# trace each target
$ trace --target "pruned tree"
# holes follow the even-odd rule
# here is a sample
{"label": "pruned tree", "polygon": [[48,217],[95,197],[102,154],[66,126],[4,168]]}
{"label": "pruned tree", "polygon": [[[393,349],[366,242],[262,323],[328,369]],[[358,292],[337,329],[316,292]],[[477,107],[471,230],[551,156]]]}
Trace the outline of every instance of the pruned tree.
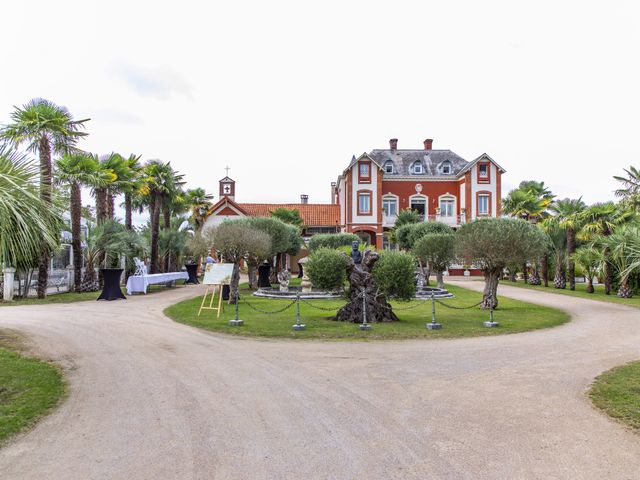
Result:
{"label": "pruned tree", "polygon": [[522,263],[539,257],[544,252],[546,240],[544,233],[533,225],[523,220],[507,218],[488,218],[473,221],[462,226],[456,234],[456,252],[458,257],[476,265],[483,271],[485,283],[481,308],[498,307],[497,290],[499,279],[504,268],[509,264],[518,262]]}
{"label": "pruned tree", "polygon": [[455,236],[450,233],[438,233],[434,234],[429,234],[422,237],[414,244],[412,251],[417,258],[424,264],[429,264],[429,270],[436,272],[436,282],[438,288],[444,288],[443,274],[453,262],[455,259]]}
{"label": "pruned tree", "polygon": [[321,248],[331,248],[336,249],[345,246],[351,246],[354,241],[360,242],[360,238],[356,234],[350,233],[333,233],[331,234],[319,234],[312,236],[309,242],[308,248],[310,252],[314,251]]}
{"label": "pruned tree", "polygon": [[272,250],[271,240],[268,234],[263,231],[253,228],[244,220],[228,221],[224,222],[217,227],[213,234],[213,238],[216,249],[220,251],[225,261],[235,265],[230,287],[229,304],[235,304],[238,300],[238,289],[240,274],[240,260],[247,260],[252,257],[261,257],[264,253]]}
{"label": "pruned tree", "polygon": [[337,312],[335,319],[341,321],[356,323],[363,323],[363,309],[366,309],[367,323],[399,321],[391,306],[387,301],[386,296],[379,289],[374,280],[373,271],[376,264],[380,259],[380,255],[372,251],[365,251],[360,265],[356,265],[350,257],[345,257],[347,261],[347,276],[350,286],[348,303]]}

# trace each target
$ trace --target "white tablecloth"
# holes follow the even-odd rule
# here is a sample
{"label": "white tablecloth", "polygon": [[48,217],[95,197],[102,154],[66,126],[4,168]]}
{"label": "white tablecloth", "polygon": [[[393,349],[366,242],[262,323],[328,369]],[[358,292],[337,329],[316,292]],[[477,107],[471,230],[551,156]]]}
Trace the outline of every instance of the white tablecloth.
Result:
{"label": "white tablecloth", "polygon": [[189,277],[187,272],[170,272],[168,273],[151,274],[136,276],[130,276],[127,281],[127,293],[130,294],[137,292],[142,292],[146,294],[148,286],[152,284],[161,284],[182,279],[186,281]]}

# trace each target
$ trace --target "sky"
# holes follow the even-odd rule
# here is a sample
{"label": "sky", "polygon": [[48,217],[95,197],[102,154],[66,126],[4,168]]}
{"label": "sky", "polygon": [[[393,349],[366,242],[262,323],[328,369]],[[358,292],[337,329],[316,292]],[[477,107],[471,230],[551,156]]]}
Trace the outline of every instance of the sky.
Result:
{"label": "sky", "polygon": [[236,199],[241,202],[299,202],[299,194],[308,194],[310,203],[329,203],[330,185],[348,164],[352,155],[387,147],[389,138],[399,138],[398,148],[422,148],[424,138],[434,138],[434,148],[449,148],[469,161],[486,152],[508,172],[503,177],[503,194],[525,179],[543,180],[559,198],[582,196],[587,203],[612,199],[617,182],[613,178],[631,165],[640,165],[640,61],[640,3],[629,1],[481,1],[222,1],[70,1],[60,2],[23,0],[3,5],[0,93],[0,125],[8,122],[13,107],[40,96],[67,107],[76,118],[91,118],[81,148],[94,153],[139,153],[143,159],[162,159],[186,175],[187,187],[203,187],[218,197],[218,182],[226,172],[236,181]]}

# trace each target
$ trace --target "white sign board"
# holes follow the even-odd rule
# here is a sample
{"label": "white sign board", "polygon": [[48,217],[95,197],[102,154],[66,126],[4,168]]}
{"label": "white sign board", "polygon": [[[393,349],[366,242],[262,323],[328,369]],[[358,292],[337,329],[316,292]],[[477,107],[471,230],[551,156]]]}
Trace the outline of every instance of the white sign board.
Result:
{"label": "white sign board", "polygon": [[230,263],[207,263],[205,269],[203,284],[208,285],[226,285],[230,284],[234,268],[234,264]]}

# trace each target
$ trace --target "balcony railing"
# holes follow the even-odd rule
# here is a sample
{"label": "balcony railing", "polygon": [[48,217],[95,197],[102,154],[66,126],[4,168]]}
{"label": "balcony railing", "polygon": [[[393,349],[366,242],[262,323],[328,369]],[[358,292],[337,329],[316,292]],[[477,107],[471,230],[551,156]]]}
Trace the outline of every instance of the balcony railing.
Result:
{"label": "balcony railing", "polygon": [[[427,221],[428,222],[434,222],[436,221],[441,222],[453,227],[463,225],[466,221],[466,215],[458,215],[448,216],[437,214],[433,214],[429,215],[420,215],[419,217],[421,222]],[[383,226],[388,227],[392,227],[395,223],[397,216],[395,215],[387,216],[389,215],[383,215]]]}

